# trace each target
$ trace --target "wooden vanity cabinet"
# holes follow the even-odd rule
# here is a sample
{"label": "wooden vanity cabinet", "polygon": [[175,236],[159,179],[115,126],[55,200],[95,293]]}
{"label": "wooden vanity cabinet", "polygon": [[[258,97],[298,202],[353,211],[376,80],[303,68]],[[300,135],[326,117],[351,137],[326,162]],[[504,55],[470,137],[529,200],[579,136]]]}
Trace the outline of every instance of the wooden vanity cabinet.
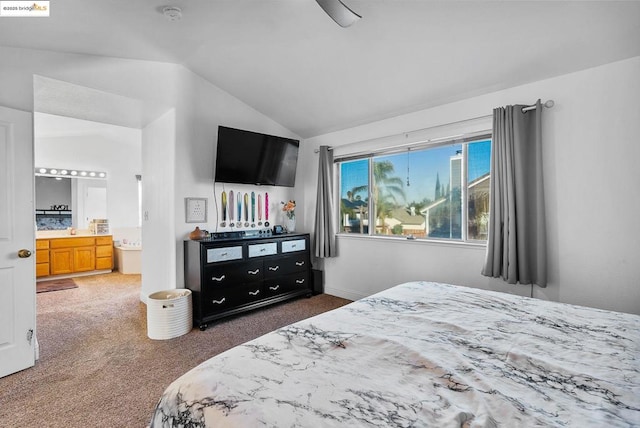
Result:
{"label": "wooden vanity cabinet", "polygon": [[[113,245],[111,236],[102,236],[98,237],[85,237],[55,238],[47,240],[38,239],[36,244],[37,254],[36,272],[38,277],[50,275],[66,275],[75,273],[109,269],[113,269]],[[46,255],[45,251],[48,252],[48,262],[45,269],[44,259]],[[43,264],[42,269],[37,265]]]}
{"label": "wooden vanity cabinet", "polygon": [[113,253],[113,242],[111,236],[102,236],[100,237],[96,237],[95,258],[95,269],[99,270],[108,269],[113,269],[114,262]]}
{"label": "wooden vanity cabinet", "polygon": [[36,240],[36,277],[46,276],[50,275],[50,261],[49,240]]}

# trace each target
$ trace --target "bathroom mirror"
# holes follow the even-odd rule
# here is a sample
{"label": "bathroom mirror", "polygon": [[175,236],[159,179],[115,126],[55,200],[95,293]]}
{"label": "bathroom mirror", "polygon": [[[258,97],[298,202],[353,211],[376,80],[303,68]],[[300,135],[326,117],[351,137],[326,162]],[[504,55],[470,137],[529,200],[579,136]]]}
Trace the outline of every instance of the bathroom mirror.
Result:
{"label": "bathroom mirror", "polygon": [[78,229],[88,229],[90,220],[96,218],[107,218],[107,181],[100,179],[91,179],[64,177],[35,176],[36,230],[64,230],[70,227]]}

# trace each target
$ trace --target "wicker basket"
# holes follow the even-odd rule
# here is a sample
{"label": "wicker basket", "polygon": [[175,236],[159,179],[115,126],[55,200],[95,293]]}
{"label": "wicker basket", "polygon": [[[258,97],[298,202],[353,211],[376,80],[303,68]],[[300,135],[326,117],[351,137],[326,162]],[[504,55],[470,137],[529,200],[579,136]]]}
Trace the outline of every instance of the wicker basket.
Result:
{"label": "wicker basket", "polygon": [[173,290],[161,291],[150,294],[147,299],[147,334],[150,339],[159,340],[163,340],[178,337],[187,333],[191,330],[193,324],[192,311],[192,298],[191,291],[187,289]]}

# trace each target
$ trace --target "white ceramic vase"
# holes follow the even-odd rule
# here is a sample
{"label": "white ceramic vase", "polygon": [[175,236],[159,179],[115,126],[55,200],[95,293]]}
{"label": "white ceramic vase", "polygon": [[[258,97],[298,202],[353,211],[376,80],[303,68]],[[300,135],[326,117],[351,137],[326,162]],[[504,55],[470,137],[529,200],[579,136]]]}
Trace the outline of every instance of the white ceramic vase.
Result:
{"label": "white ceramic vase", "polygon": [[284,221],[285,220],[284,224],[286,228],[289,233],[295,232],[296,224],[296,220],[295,215],[290,216],[286,214],[285,215]]}

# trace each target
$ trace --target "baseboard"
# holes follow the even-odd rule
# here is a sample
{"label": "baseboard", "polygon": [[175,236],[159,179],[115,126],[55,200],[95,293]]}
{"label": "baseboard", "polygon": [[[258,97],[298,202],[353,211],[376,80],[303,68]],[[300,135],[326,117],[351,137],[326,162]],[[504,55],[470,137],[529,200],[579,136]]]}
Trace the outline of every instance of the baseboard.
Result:
{"label": "baseboard", "polygon": [[324,287],[324,293],[335,296],[354,301],[359,300],[368,296],[362,293],[358,293],[348,290],[327,286]]}

